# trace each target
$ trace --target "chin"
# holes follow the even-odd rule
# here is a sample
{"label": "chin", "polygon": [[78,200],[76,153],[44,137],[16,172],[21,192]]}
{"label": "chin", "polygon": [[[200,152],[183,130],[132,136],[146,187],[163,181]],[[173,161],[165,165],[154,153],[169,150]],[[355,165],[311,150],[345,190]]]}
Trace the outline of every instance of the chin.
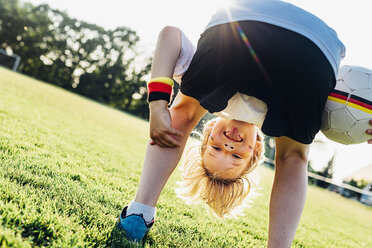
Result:
{"label": "chin", "polygon": [[233,119],[232,121],[231,119],[232,123],[235,123],[239,125],[247,126],[251,126],[255,125],[247,122],[245,122],[238,120]]}

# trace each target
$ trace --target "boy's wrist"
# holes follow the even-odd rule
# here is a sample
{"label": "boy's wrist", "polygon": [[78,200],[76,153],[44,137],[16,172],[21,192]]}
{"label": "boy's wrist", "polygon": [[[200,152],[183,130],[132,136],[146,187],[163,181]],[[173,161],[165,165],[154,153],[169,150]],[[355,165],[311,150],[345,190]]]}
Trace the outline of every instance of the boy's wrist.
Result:
{"label": "boy's wrist", "polygon": [[166,109],[168,105],[168,102],[165,100],[157,100],[155,101],[151,101],[149,104],[149,106],[150,110],[159,109],[159,108]]}
{"label": "boy's wrist", "polygon": [[148,91],[148,101],[149,103],[153,101],[164,100],[168,102],[169,103],[171,99],[173,91],[173,87],[174,83],[173,79],[172,79],[168,77],[159,77],[151,79],[147,85]]}

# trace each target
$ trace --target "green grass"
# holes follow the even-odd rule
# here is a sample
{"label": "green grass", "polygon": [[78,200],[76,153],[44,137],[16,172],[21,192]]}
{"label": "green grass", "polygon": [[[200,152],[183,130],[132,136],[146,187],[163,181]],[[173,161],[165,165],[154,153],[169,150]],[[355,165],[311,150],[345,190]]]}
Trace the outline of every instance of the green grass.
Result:
{"label": "green grass", "polygon": [[[116,219],[121,210],[134,196],[138,184],[148,136],[148,125],[145,121],[88,100],[55,87],[0,68],[0,247],[126,247],[130,245],[114,229]],[[179,170],[172,176],[159,201],[156,221],[145,243],[145,247],[265,247],[267,237],[268,211],[269,196],[273,175],[271,170],[261,167],[259,171],[261,176],[261,195],[256,198],[244,217],[237,219],[223,220],[217,219],[207,212],[203,205],[191,206],[186,205],[173,193],[176,182],[180,177]],[[372,209],[321,189],[310,187],[304,213],[292,247],[372,247]]]}

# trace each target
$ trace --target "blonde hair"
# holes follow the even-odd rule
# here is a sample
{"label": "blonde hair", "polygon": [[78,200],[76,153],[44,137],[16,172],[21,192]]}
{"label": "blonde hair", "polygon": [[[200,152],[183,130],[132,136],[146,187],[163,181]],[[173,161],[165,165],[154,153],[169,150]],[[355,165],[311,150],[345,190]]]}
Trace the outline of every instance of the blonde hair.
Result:
{"label": "blonde hair", "polygon": [[248,175],[256,168],[263,154],[262,135],[258,128],[257,140],[253,156],[247,167],[242,173],[239,178],[232,180],[219,178],[205,168],[203,161],[203,157],[208,139],[214,125],[218,118],[216,118],[207,122],[203,129],[201,143],[191,146],[187,151],[185,155],[185,161],[183,165],[183,181],[179,183],[180,188],[177,189],[178,195],[190,203],[195,203],[202,199],[207,204],[212,212],[217,216],[221,218],[228,216],[233,216],[233,210],[242,204],[251,190],[252,185],[252,181]]}

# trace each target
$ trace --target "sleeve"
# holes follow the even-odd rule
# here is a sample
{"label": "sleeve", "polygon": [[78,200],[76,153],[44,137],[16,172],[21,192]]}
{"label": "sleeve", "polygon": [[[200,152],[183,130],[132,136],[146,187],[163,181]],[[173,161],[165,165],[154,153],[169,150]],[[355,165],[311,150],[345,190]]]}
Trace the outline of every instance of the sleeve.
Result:
{"label": "sleeve", "polygon": [[179,57],[176,63],[174,74],[176,76],[180,76],[184,74],[187,70],[196,51],[196,47],[192,44],[185,34],[181,31],[181,49]]}

